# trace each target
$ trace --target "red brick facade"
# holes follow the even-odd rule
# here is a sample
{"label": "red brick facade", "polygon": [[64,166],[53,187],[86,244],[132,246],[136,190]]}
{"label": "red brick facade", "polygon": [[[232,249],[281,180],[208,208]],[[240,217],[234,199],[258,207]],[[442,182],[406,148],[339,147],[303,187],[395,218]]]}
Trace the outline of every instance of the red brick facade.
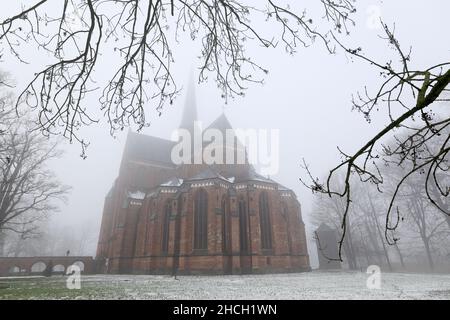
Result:
{"label": "red brick facade", "polygon": [[[310,271],[304,225],[302,221],[300,205],[294,193],[272,180],[258,175],[249,164],[208,166],[204,164],[174,166],[170,160],[171,142],[151,137],[130,133],[127,140],[119,175],[105,202],[97,253],[101,273],[167,274],[226,274]],[[228,120],[223,116],[213,123],[221,129],[229,125]],[[196,236],[204,240],[201,249],[194,248],[194,240]],[[204,209],[200,209],[199,192],[206,192],[206,198],[201,202]],[[263,250],[261,230],[269,244]],[[263,192],[266,200],[264,208],[260,207]],[[200,216],[200,210],[205,213]]]}
{"label": "red brick facade", "polygon": [[[185,177],[182,184],[170,186],[162,185],[164,178],[147,181],[148,191],[129,193],[130,185],[124,168],[125,178],[119,176],[113,189],[106,199],[104,209],[97,256],[104,263],[101,272],[114,273],[171,273],[176,272],[181,274],[212,273],[216,274],[256,272],[281,272],[309,270],[309,260],[307,250],[304,225],[301,218],[301,208],[293,192],[268,179],[262,179],[256,176],[232,182],[220,176],[191,180]],[[194,229],[195,195],[201,189],[207,192],[207,250],[197,250],[193,249]],[[266,193],[269,205],[269,216],[272,245],[271,249],[261,249],[261,228],[259,200],[261,193]],[[163,176],[167,179],[182,170],[187,175],[195,176],[196,172],[203,170],[203,165],[192,165],[187,168],[168,170],[142,165],[142,175],[146,175],[146,171],[155,170],[159,176]],[[168,203],[171,211],[168,230],[168,252],[162,252],[162,246],[164,219]],[[247,229],[241,230],[238,206],[240,200],[246,205]],[[240,252],[240,239],[247,235],[249,242],[249,249],[247,253]],[[134,170],[135,162],[130,165],[130,170]],[[222,243],[227,238],[227,244]]]}

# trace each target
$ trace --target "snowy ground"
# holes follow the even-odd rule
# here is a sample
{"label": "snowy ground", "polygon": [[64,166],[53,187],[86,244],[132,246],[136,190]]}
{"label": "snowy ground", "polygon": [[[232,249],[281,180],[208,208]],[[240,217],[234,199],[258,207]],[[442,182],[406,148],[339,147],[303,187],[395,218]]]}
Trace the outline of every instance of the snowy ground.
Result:
{"label": "snowy ground", "polygon": [[321,272],[316,271],[308,273],[267,275],[224,276],[179,276],[177,280],[169,276],[129,275],[124,276],[112,275],[102,275],[82,276],[81,290],[70,290],[66,288],[66,278],[59,276],[48,278],[39,277],[27,278],[0,278],[0,299],[450,299],[450,275],[411,274],[401,273],[381,273],[381,289],[367,289],[366,282],[368,275],[364,273],[352,272]]}

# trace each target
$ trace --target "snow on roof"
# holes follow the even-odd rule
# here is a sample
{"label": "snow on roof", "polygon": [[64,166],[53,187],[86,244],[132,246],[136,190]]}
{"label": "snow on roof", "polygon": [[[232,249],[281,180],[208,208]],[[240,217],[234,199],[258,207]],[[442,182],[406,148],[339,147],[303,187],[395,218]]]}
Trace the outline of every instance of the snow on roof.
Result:
{"label": "snow on roof", "polygon": [[252,181],[256,181],[269,183],[274,184],[278,184],[278,183],[271,179],[263,176],[255,171],[254,168],[250,168],[247,172],[239,177],[237,182]]}
{"label": "snow on roof", "polygon": [[176,177],[174,177],[172,178],[164,183],[163,183],[159,186],[168,187],[178,187],[182,185],[183,181],[184,180]]}
{"label": "snow on roof", "polygon": [[130,198],[138,200],[143,200],[145,198],[146,192],[139,190],[136,190],[132,191],[128,191],[127,194],[128,198]]}
{"label": "snow on roof", "polygon": [[202,180],[213,179],[217,178],[221,179],[225,181],[229,181],[227,179],[218,173],[213,170],[209,167],[207,167],[207,168],[196,175],[188,179],[191,180]]}
{"label": "snow on roof", "polygon": [[278,183],[278,190],[283,191],[292,191],[292,190],[286,187],[285,186]]}

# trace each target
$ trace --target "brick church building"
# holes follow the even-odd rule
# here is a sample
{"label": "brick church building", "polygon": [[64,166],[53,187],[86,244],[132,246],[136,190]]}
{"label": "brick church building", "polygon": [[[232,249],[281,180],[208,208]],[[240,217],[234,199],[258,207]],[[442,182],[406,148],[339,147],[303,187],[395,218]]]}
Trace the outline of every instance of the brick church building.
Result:
{"label": "brick church building", "polygon": [[[294,192],[274,181],[257,173],[251,164],[187,164],[175,165],[171,159],[171,152],[176,142],[155,137],[130,132],[127,137],[118,177],[106,197],[97,251],[97,259],[102,273],[169,274],[231,274],[310,271],[304,225],[301,215],[301,208]],[[180,128],[192,129],[197,117],[194,89],[189,88]],[[223,114],[208,127],[223,131],[233,128]]]}

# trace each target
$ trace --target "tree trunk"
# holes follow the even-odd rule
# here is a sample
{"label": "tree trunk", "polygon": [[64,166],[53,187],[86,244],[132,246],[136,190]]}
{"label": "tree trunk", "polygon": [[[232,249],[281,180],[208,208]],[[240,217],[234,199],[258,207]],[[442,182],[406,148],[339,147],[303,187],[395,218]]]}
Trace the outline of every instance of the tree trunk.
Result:
{"label": "tree trunk", "polygon": [[6,256],[5,255],[5,249],[4,251],[5,243],[5,234],[0,231],[0,257]]}
{"label": "tree trunk", "polygon": [[395,242],[394,247],[395,248],[400,260],[401,265],[403,269],[406,269],[405,262],[404,264],[403,256],[398,245]]}
{"label": "tree trunk", "polygon": [[13,252],[13,256],[15,257],[19,257],[23,248],[23,241],[19,236],[15,241]]}
{"label": "tree trunk", "polygon": [[378,243],[371,230],[370,226],[369,226],[366,221],[366,231],[373,248],[374,255],[379,266],[383,265],[382,264],[381,254],[380,253],[381,251],[378,246]]}
{"label": "tree trunk", "polygon": [[365,240],[364,239],[362,232],[360,230],[360,235],[362,240],[362,244],[367,265],[368,266],[372,264],[371,261],[369,254],[367,245]]}
{"label": "tree trunk", "polygon": [[[442,200],[441,196],[438,190],[437,189],[436,185],[435,185],[432,181],[430,190],[433,193],[434,199],[439,207],[448,213],[450,212],[450,206],[448,205],[448,201],[446,201]],[[450,215],[447,214],[443,212],[441,213],[445,215],[445,219],[450,229]]]}
{"label": "tree trunk", "polygon": [[421,202],[420,204],[417,199],[413,197],[412,200],[413,209],[416,213],[416,223],[420,231],[420,236],[424,245],[425,250],[431,271],[432,270],[434,269],[434,265],[433,261],[430,247],[429,238],[427,235],[426,231],[427,227],[427,222],[426,222],[424,209]]}
{"label": "tree trunk", "polygon": [[371,209],[372,217],[374,220],[375,225],[378,232],[379,237],[382,245],[388,267],[391,272],[393,269],[390,260],[386,245],[384,241],[384,238],[379,225],[374,206],[371,198],[369,194],[368,196]]}
{"label": "tree trunk", "polygon": [[422,239],[423,239],[424,246],[426,251],[427,257],[429,264],[431,270],[434,270],[434,264],[430,248],[429,244],[429,240],[427,238],[423,237]]}
{"label": "tree trunk", "polygon": [[346,254],[347,258],[349,261],[349,267],[351,270],[355,270],[358,269],[358,264],[356,258],[356,256],[352,240],[351,232],[349,232],[347,237],[348,238],[344,240],[344,245],[345,243],[344,250],[346,246],[347,247]]}
{"label": "tree trunk", "polygon": [[344,240],[344,242],[343,247],[346,258],[347,258],[348,266],[350,270],[354,270],[356,269],[352,255],[350,248],[349,250],[349,246],[347,242],[347,241]]}

